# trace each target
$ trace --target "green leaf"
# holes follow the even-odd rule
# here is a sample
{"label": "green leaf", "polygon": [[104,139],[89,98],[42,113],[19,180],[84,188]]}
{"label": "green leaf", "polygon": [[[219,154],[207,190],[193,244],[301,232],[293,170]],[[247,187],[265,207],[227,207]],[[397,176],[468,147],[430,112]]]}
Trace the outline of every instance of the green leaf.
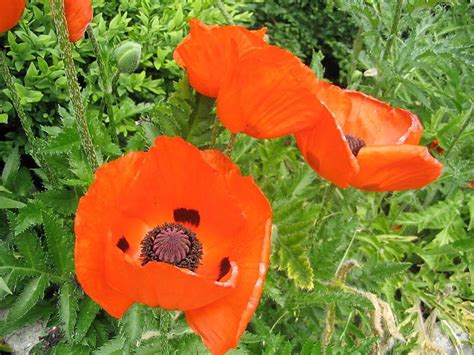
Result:
{"label": "green leaf", "polygon": [[19,319],[26,314],[29,310],[33,308],[37,302],[41,299],[43,295],[45,290],[49,283],[48,279],[44,276],[39,276],[39,277],[32,279],[25,287],[14,303],[9,312],[7,318],[8,321],[14,321]]}
{"label": "green leaf", "polygon": [[0,290],[2,290],[7,293],[9,294],[13,294],[12,293],[10,289],[7,284],[3,278],[3,277],[0,276]]}
{"label": "green leaf", "polygon": [[113,338],[107,342],[97,350],[92,353],[95,355],[119,355],[123,354],[124,339],[120,338]]}
{"label": "green leaf", "polygon": [[42,223],[42,212],[41,214],[42,206],[36,201],[30,201],[25,207],[21,209],[15,220],[15,224],[14,233],[17,235],[23,232],[32,226]]}
{"label": "green leaf", "polygon": [[474,196],[472,195],[471,195],[468,203],[470,214],[470,219],[468,229],[469,231],[473,229],[474,227]]}
{"label": "green leaf", "polygon": [[28,231],[15,236],[15,243],[22,257],[26,259],[26,265],[34,269],[41,270],[46,270],[46,256],[40,241],[35,231]]}
{"label": "green leaf", "polygon": [[13,179],[14,175],[18,172],[20,165],[20,157],[18,152],[18,148],[15,147],[11,152],[6,162],[2,172],[2,177],[3,185],[8,186],[9,186],[9,182]]}
{"label": "green leaf", "polygon": [[55,267],[60,275],[66,276],[74,270],[72,250],[73,252],[73,238],[70,232],[64,228],[62,221],[51,212],[47,210],[42,211],[44,228],[48,249]]}
{"label": "green leaf", "polygon": [[143,332],[144,327],[143,306],[135,304],[129,308],[124,316],[120,322],[120,332],[126,336],[127,343],[132,349],[136,348]]}
{"label": "green leaf", "polygon": [[63,324],[63,329],[67,339],[71,341],[74,335],[74,329],[77,317],[78,307],[77,292],[74,285],[69,282],[65,282],[61,287],[59,301],[59,313],[61,321]]}
{"label": "green leaf", "polygon": [[56,212],[65,216],[69,216],[74,214],[77,208],[78,202],[78,195],[75,191],[63,189],[58,190],[52,190],[46,191],[36,195],[39,200],[52,209]]}
{"label": "green leaf", "polygon": [[89,330],[91,325],[100,309],[99,305],[90,298],[86,296],[80,305],[79,309],[80,309],[76,324],[76,335],[73,340],[77,343],[81,342]]}
{"label": "green leaf", "polygon": [[20,209],[26,206],[24,203],[8,198],[0,196],[0,209]]}

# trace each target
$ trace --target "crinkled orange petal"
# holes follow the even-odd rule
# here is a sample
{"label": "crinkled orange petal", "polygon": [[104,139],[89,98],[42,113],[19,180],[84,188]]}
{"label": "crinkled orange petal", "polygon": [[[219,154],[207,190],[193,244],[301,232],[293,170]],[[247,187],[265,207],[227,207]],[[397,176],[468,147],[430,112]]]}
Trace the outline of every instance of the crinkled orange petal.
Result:
{"label": "crinkled orange petal", "polygon": [[418,144],[420,140],[422,132],[422,127],[416,115],[406,110],[397,108],[393,108],[387,104],[365,94],[357,91],[344,90],[334,85],[320,80],[315,87],[315,91],[319,99],[323,101],[334,116],[341,127],[346,134],[350,134],[363,139],[367,145],[410,144]]}
{"label": "crinkled orange petal", "polygon": [[9,30],[15,26],[19,21],[22,15],[26,5],[26,0],[0,0],[0,14],[1,12],[0,21],[0,33],[5,32]]}
{"label": "crinkled orange petal", "polygon": [[254,313],[260,299],[267,270],[269,260],[271,241],[271,206],[250,177],[242,177],[237,167],[226,157],[218,151],[204,151],[203,156],[216,170],[226,174],[230,190],[239,197],[240,206],[244,211],[248,221],[248,230],[239,237],[239,241],[229,255],[230,260],[235,260],[239,268],[239,278],[235,289],[228,295],[219,300],[204,307],[186,312],[186,319],[191,328],[201,336],[205,344],[213,354],[223,354],[228,350],[236,347],[241,336],[245,330]]}
{"label": "crinkled orange petal", "polygon": [[331,181],[339,187],[348,187],[352,178],[358,173],[359,167],[356,159],[352,153],[347,143],[343,132],[331,114],[328,111],[325,118],[321,120],[312,128],[295,133],[295,137],[297,142],[298,147],[303,156],[310,166],[322,177]]}
{"label": "crinkled orange petal", "polygon": [[430,155],[427,148],[422,146],[401,144],[401,145],[374,146],[362,148],[357,157],[360,169],[359,174],[352,180],[351,185],[360,189],[371,191],[395,191],[420,188],[430,183],[438,178],[442,171],[442,164]]}
{"label": "crinkled orange petal", "polygon": [[[194,231],[203,245],[203,257],[197,273],[202,276],[209,279],[217,279],[222,258],[222,254],[233,248],[233,236],[239,235],[245,224],[245,219],[236,197],[229,192],[225,179],[212,168],[202,157],[199,150],[180,138],[159,137],[155,142],[154,146],[147,154],[146,161],[137,176],[135,181],[123,194],[123,203],[119,207],[122,211],[123,215],[140,219],[151,229],[158,225],[165,223],[173,222],[173,211],[180,208],[196,210],[200,216],[200,226],[186,225]],[[114,237],[119,238],[121,233],[116,230]],[[136,239],[131,243],[138,243]]]}
{"label": "crinkled orange petal", "polygon": [[[135,301],[153,307],[159,307],[170,310],[176,309],[184,311],[201,307],[213,302],[231,293],[235,286],[239,276],[238,266],[234,268],[231,278],[225,282],[221,282],[206,279],[195,273],[185,269],[181,269],[169,264],[160,262],[150,262],[143,266],[135,259],[124,253],[112,243],[107,243],[105,275],[106,281],[111,287],[119,292],[128,296]],[[109,235],[109,241],[113,238]]]}
{"label": "crinkled orange petal", "polygon": [[283,49],[273,46],[268,46],[252,50],[243,55],[232,73],[223,84],[217,99],[217,108],[218,116],[225,127],[234,133],[242,132],[257,138],[275,138],[308,128],[316,123],[320,116],[324,115],[326,110],[313,92],[313,87],[317,80],[313,72],[291,53]]}
{"label": "crinkled orange petal", "polygon": [[232,70],[241,55],[250,49],[267,45],[263,38],[266,30],[258,31],[252,31],[240,26],[209,26],[196,19],[190,19],[190,35],[183,40],[177,47],[174,53],[174,57],[177,63],[187,71],[190,84],[195,90],[204,95],[211,97],[217,97],[222,82],[230,70]]}
{"label": "crinkled orange petal", "polygon": [[64,0],[65,11],[69,36],[69,41],[75,42],[82,38],[88,26],[92,20],[93,16],[93,10],[91,0]]}
{"label": "crinkled orange petal", "polygon": [[112,162],[106,164],[97,170],[94,183],[80,200],[75,220],[75,267],[78,280],[84,290],[91,298],[102,306],[107,312],[115,317],[119,318],[134,301],[130,298],[113,290],[108,285],[105,278],[105,254],[107,238],[110,227],[108,223],[113,217],[111,207],[120,205],[122,192],[126,190],[143,163],[146,153],[130,153],[125,156]]}

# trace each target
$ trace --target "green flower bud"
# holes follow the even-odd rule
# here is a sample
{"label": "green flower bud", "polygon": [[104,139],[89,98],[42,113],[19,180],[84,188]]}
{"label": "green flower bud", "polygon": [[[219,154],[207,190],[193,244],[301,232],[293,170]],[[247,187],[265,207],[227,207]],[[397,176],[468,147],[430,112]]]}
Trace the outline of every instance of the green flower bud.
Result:
{"label": "green flower bud", "polygon": [[117,66],[120,73],[131,73],[135,71],[138,67],[140,63],[141,51],[141,45],[135,42],[131,41],[126,41],[121,44],[115,49],[114,56],[117,62]]}

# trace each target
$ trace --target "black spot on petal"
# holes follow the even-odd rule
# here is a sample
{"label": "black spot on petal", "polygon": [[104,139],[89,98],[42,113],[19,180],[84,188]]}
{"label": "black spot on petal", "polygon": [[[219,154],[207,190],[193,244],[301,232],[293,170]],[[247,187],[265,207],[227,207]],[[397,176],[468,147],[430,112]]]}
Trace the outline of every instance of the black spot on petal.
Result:
{"label": "black spot on petal", "polygon": [[123,252],[126,252],[129,248],[129,244],[125,237],[124,236],[117,242],[116,246]]}
{"label": "black spot on petal", "polygon": [[228,257],[222,259],[219,268],[219,275],[217,281],[219,281],[230,271],[231,267],[231,265]]}
{"label": "black spot on petal", "polygon": [[198,211],[193,209],[180,208],[176,209],[175,209],[173,213],[175,222],[180,223],[188,223],[195,226],[196,227],[198,227],[200,223],[200,215]]}

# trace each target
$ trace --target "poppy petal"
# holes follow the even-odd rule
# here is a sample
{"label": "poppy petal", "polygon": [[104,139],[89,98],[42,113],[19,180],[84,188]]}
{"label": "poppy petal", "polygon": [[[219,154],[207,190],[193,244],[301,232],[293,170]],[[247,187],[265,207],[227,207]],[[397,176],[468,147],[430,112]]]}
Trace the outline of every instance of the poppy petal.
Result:
{"label": "poppy petal", "polygon": [[5,32],[9,30],[15,26],[19,21],[22,15],[26,5],[26,0],[0,0],[0,11],[2,15],[0,18],[0,33]]}
{"label": "poppy petal", "polygon": [[191,328],[199,334],[208,348],[215,354],[222,354],[231,348],[235,348],[254,313],[260,299],[268,266],[271,242],[271,209],[268,202],[251,178],[241,176],[239,171],[231,161],[220,152],[216,151],[205,151],[202,156],[217,170],[226,174],[228,183],[232,191],[239,196],[240,203],[248,219],[249,227],[245,234],[240,235],[240,242],[235,247],[230,259],[235,259],[239,266],[239,278],[235,289],[228,295],[219,300],[204,307],[186,312],[186,318]]}
{"label": "poppy petal", "polygon": [[253,48],[268,45],[263,39],[266,30],[260,31],[252,31],[240,26],[209,26],[196,19],[190,19],[190,35],[179,44],[174,53],[174,58],[179,65],[187,70],[190,84],[197,91],[202,94],[211,97],[217,97],[222,81],[228,73],[235,65],[242,54]]}
{"label": "poppy petal", "polygon": [[64,2],[67,24],[69,35],[69,42],[75,42],[82,38],[88,26],[92,20],[93,16],[93,10],[91,0],[65,0]]}
{"label": "poppy petal", "polygon": [[[227,255],[229,250],[233,249],[234,240],[230,237],[239,235],[245,224],[245,219],[236,197],[230,193],[226,182],[222,174],[218,174],[204,159],[198,149],[180,138],[158,137],[155,142],[154,146],[147,154],[146,162],[137,174],[136,179],[123,194],[121,208],[123,218],[132,217],[142,220],[150,230],[157,226],[174,221],[174,211],[180,208],[199,211],[200,219],[199,226],[186,225],[194,232],[203,245],[203,257],[197,273],[204,278],[216,280],[219,273],[219,267],[223,254]],[[116,230],[114,237],[119,238],[122,232]],[[134,239],[134,243],[139,243],[139,239]]]}
{"label": "poppy petal", "polygon": [[150,262],[142,267],[135,259],[124,253],[112,243],[107,243],[105,275],[107,283],[118,292],[128,296],[135,301],[153,307],[159,307],[170,310],[186,310],[198,308],[213,302],[231,293],[237,282],[239,275],[239,269],[237,264],[233,263],[231,278],[224,282],[208,280],[189,270],[179,268],[169,264],[160,262]]}
{"label": "poppy petal", "polygon": [[344,134],[335,119],[328,112],[323,120],[322,118],[319,123],[312,128],[295,133],[295,137],[297,142],[298,147],[303,156],[310,166],[322,177],[331,181],[339,187],[348,187],[352,178],[358,173],[359,169],[357,160],[351,151],[346,141]]}
{"label": "poppy petal", "polygon": [[106,164],[97,170],[95,177],[95,182],[89,189],[86,195],[81,198],[75,220],[75,264],[77,277],[79,282],[86,293],[104,308],[107,312],[115,317],[120,317],[133,302],[131,298],[115,291],[107,285],[105,278],[105,260],[106,238],[109,228],[107,222],[111,217],[110,206],[120,205],[121,194],[127,187],[144,161],[145,153],[130,153],[122,158]]}
{"label": "poppy petal", "polygon": [[406,110],[398,108],[393,108],[389,105],[365,94],[360,92],[343,90],[343,94],[347,96],[351,102],[351,113],[346,118],[342,128],[346,134],[351,134],[364,140],[367,145],[411,144],[415,145],[419,143],[422,133],[422,127],[416,115]]}
{"label": "poppy petal", "polygon": [[351,183],[352,186],[369,191],[395,191],[420,188],[430,183],[438,178],[442,171],[442,167],[441,163],[431,156],[427,148],[421,146],[401,144],[403,145],[374,146],[362,148],[357,157],[360,168],[359,174],[355,177]]}
{"label": "poppy petal", "polygon": [[252,50],[243,55],[231,74],[223,83],[217,99],[217,108],[218,116],[225,127],[234,133],[243,132],[256,138],[275,138],[308,128],[316,123],[320,116],[324,115],[326,110],[313,92],[313,87],[317,80],[313,72],[291,53],[283,49],[273,46],[268,46]]}

